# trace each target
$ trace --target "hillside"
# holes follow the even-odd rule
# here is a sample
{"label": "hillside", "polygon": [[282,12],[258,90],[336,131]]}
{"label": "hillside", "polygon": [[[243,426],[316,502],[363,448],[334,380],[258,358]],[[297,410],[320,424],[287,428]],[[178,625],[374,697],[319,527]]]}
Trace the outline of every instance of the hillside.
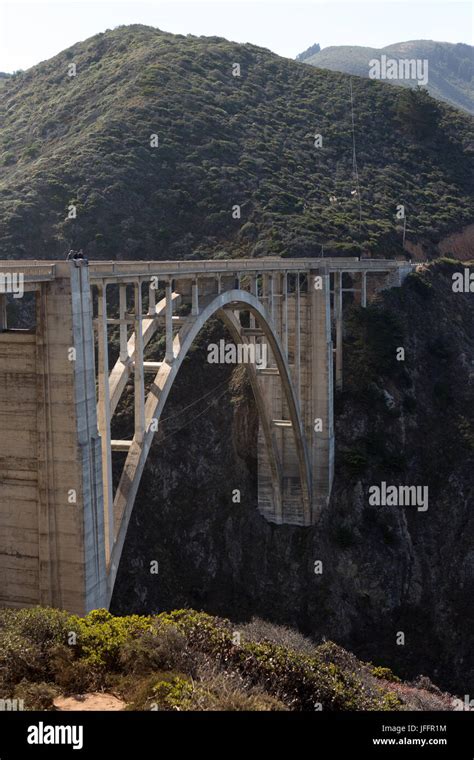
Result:
{"label": "hillside", "polygon": [[178,711],[291,711],[403,710],[452,710],[456,708],[455,698],[439,690],[425,677],[414,683],[403,683],[389,669],[362,662],[330,641],[317,645],[292,630],[258,621],[238,627],[228,621],[190,610],[181,610],[154,616],[114,617],[105,610],[96,610],[83,619],[52,609],[35,608],[28,610],[0,610],[0,681],[3,700],[21,700],[25,710],[85,709],[92,700],[103,709]]}
{"label": "hillside", "polygon": [[[6,81],[0,92],[0,258],[62,258],[70,247],[81,248],[92,258],[163,258],[282,255],[287,256],[318,255],[320,251],[394,256],[402,253],[401,228],[395,217],[398,204],[406,205],[408,240],[423,259],[436,254],[438,241],[472,221],[473,145],[472,120],[466,115],[418,95],[408,102],[405,90],[363,79],[353,80],[354,112],[362,220],[359,230],[359,206],[353,170],[349,77],[278,57],[267,50],[214,38],[172,35],[150,27],[130,26],[99,34]],[[71,203],[77,211],[77,219],[66,219]],[[323,148],[314,147],[315,134],[323,135]],[[150,147],[150,135],[157,135],[159,147]],[[76,65],[76,76],[67,76],[71,63]],[[233,76],[233,64],[240,64],[240,76]]]}
{"label": "hillside", "polygon": [[[474,75],[473,60],[474,48],[466,44],[456,44],[426,40],[418,40],[394,44],[383,48],[376,48],[356,46],[331,46],[304,58],[304,62],[320,68],[349,73],[364,77],[369,76],[369,60],[379,58],[383,54],[390,58],[401,59],[427,59],[429,75],[427,86],[428,91],[432,96],[474,114]],[[412,86],[416,86],[416,82],[406,82]]]}

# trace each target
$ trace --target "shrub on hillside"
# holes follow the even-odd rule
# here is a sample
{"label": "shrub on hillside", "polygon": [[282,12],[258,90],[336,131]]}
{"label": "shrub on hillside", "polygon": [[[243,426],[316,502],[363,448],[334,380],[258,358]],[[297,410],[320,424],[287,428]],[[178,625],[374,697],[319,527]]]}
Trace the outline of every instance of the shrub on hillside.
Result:
{"label": "shrub on hillside", "polygon": [[188,670],[192,662],[185,635],[172,625],[158,625],[125,642],[120,651],[120,664],[127,673],[143,674],[159,670],[182,670],[185,666]]}
{"label": "shrub on hillside", "polygon": [[286,647],[293,650],[309,654],[313,653],[315,649],[313,642],[298,631],[281,625],[274,624],[256,617],[249,622],[235,627],[240,633],[244,641],[258,642],[267,642]]}
{"label": "shrub on hillside", "polygon": [[14,698],[24,701],[24,710],[48,710],[53,708],[53,701],[60,693],[58,687],[52,684],[44,682],[32,683],[24,680],[17,685],[14,691]]}
{"label": "shrub on hillside", "polygon": [[119,668],[121,651],[124,645],[151,628],[151,618],[135,615],[124,617],[115,617],[105,609],[99,609],[91,612],[83,618],[73,616],[71,620],[77,633],[77,648],[80,656],[84,658],[90,664],[96,666],[114,670]]}
{"label": "shrub on hillside", "polygon": [[55,644],[65,641],[69,627],[70,616],[64,612],[47,608],[35,607],[36,608],[14,610],[6,609],[0,611],[0,680],[4,685],[17,683],[24,679],[31,681],[46,680],[51,674],[51,653]]}
{"label": "shrub on hillside", "polygon": [[230,622],[192,611],[182,610],[160,615],[158,619],[177,625],[185,634],[191,647],[213,656],[225,670],[236,670],[250,686],[260,686],[268,693],[284,702],[290,709],[303,710],[368,710],[397,709],[398,700],[387,693],[368,694],[359,678],[349,671],[345,671],[333,663],[327,663],[322,658],[288,650],[283,647],[268,643],[256,643],[244,642],[239,645],[234,644],[233,637],[234,632]]}

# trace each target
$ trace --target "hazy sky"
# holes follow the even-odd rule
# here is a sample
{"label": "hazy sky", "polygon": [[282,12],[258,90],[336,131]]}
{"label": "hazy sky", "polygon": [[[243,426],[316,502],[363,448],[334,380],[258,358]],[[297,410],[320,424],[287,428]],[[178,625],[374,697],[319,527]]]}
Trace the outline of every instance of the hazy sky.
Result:
{"label": "hazy sky", "polygon": [[270,49],[283,56],[293,57],[317,41],[323,46],[351,44],[379,47],[401,41],[416,39],[430,39],[473,44],[473,3],[453,0],[374,0],[370,2],[309,0],[302,2],[287,0],[272,0],[256,2],[249,0],[215,0],[209,3],[198,0],[151,0],[147,2],[116,2],[112,0],[60,0],[49,2],[26,0],[0,0],[0,72],[27,68],[54,55],[78,41],[121,24],[142,23],[174,33],[221,36],[237,42],[250,42]]}

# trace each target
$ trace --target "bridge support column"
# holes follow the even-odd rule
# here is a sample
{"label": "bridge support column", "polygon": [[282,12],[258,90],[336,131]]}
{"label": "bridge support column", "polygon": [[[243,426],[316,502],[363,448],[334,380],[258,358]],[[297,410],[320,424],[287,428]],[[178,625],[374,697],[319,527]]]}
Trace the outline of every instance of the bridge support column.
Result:
{"label": "bridge support column", "polygon": [[[333,348],[331,336],[330,293],[330,275],[320,271],[315,277],[313,272],[309,278],[311,354],[311,366],[310,370],[311,384],[311,448],[313,484],[313,521],[317,519],[322,509],[329,501],[334,473],[333,366]],[[322,280],[322,288],[316,287]]]}
{"label": "bridge support column", "polygon": [[168,364],[172,363],[174,359],[173,342],[173,329],[172,318],[173,314],[172,291],[172,282],[167,280],[165,289],[166,305],[165,319],[166,329],[166,345],[165,360]]}
{"label": "bridge support column", "polygon": [[2,409],[0,447],[0,605],[12,606],[50,605],[83,614],[106,603],[106,578],[101,460],[101,444],[97,427],[91,298],[87,267],[63,261],[56,264],[56,278],[38,286],[36,298],[37,308],[36,331],[10,330],[0,334],[0,400]]}
{"label": "bridge support column", "polygon": [[[250,293],[256,297],[258,297],[258,278],[257,274],[252,274],[250,282]],[[250,328],[255,328],[256,323],[254,315],[250,313],[249,324]]]}
{"label": "bridge support column", "polygon": [[126,318],[127,302],[127,298],[126,285],[122,283],[119,287],[119,311],[120,325],[119,329],[120,335],[120,360],[125,364],[129,358],[127,342],[128,344],[128,338]]}
{"label": "bridge support column", "polygon": [[270,315],[273,321],[275,315],[274,302],[274,275],[270,273],[268,280],[268,294],[269,300],[268,307]]}
{"label": "bridge support column", "polygon": [[266,273],[262,273],[262,281],[260,299],[265,307],[269,312],[269,275]]}
{"label": "bridge support column", "polygon": [[336,333],[336,387],[338,390],[342,389],[343,381],[343,347],[342,343],[343,335],[343,320],[342,281],[343,273],[339,271],[334,274],[334,310]]}
{"label": "bridge support column", "polygon": [[301,398],[301,308],[300,285],[300,274],[299,271],[295,274],[295,348],[294,371],[295,375],[296,395],[299,402]]}
{"label": "bridge support column", "polygon": [[150,316],[156,316],[156,289],[153,283],[150,283],[148,290],[149,295],[148,312]]}
{"label": "bridge support column", "polygon": [[107,307],[106,284],[99,288],[98,297],[98,427],[101,441],[102,459],[102,471],[105,541],[105,556],[108,563],[113,544],[114,536],[113,497],[111,451],[110,443],[111,439],[110,422],[111,424],[109,374],[107,314]]}
{"label": "bridge support column", "polygon": [[0,332],[4,332],[7,328],[7,313],[6,309],[7,303],[7,298],[5,294],[0,294]]}
{"label": "bridge support column", "polygon": [[138,443],[142,443],[145,430],[145,402],[144,379],[144,366],[143,368],[144,354],[143,336],[142,325],[142,287],[140,282],[134,284],[134,304],[135,312],[134,316],[135,338],[134,386],[134,416],[135,430],[134,437]]}
{"label": "bridge support column", "polygon": [[199,315],[199,287],[197,279],[192,282],[192,308],[191,313],[194,317]]}
{"label": "bridge support column", "polygon": [[366,271],[363,271],[361,275],[361,306],[366,309],[367,303],[367,275]]}
{"label": "bridge support column", "polygon": [[[301,462],[295,439],[294,421],[290,419],[289,403],[273,356],[272,361],[264,371],[258,372],[260,384],[272,424],[272,435],[277,447],[281,473],[281,504],[274,496],[268,455],[265,447],[262,424],[259,433],[259,445],[258,468],[259,477],[258,488],[259,511],[267,520],[278,524],[307,525],[311,523],[311,504],[304,501],[300,468]],[[274,297],[276,301],[272,325],[279,340],[281,349],[285,357],[285,341],[288,345],[290,375],[289,380],[296,397],[299,385],[302,415],[301,422],[305,443],[309,444],[312,437],[307,435],[306,419],[311,410],[311,377],[310,310],[308,293],[301,291],[298,280],[299,274],[291,272],[292,293],[291,298],[284,298],[288,279],[280,272],[274,272]],[[308,461],[309,470],[312,464]]]}

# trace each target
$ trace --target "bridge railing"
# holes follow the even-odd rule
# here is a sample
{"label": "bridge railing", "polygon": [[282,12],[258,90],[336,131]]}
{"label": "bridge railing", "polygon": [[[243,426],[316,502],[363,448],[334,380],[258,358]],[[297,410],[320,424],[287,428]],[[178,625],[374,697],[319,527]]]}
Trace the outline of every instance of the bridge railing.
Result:
{"label": "bridge railing", "polygon": [[297,271],[305,272],[317,268],[323,268],[331,272],[337,271],[352,272],[386,272],[406,267],[407,263],[394,260],[345,258],[315,258],[287,259],[266,257],[261,259],[203,260],[199,261],[165,261],[131,262],[109,261],[90,264],[89,269],[90,278],[92,282],[108,280],[112,281],[127,278],[160,276],[164,278],[184,276],[202,275],[229,274],[246,272]]}

